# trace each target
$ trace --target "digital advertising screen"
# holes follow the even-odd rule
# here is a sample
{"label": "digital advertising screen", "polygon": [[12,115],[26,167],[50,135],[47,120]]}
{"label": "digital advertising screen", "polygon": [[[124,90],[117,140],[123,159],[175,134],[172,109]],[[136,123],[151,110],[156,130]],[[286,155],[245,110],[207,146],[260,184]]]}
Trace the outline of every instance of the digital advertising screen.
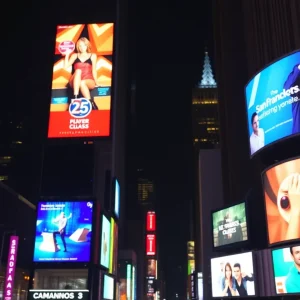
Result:
{"label": "digital advertising screen", "polygon": [[252,252],[246,252],[237,254],[219,257],[211,259],[211,270],[212,292],[212,297],[241,297],[254,296],[256,295],[255,286],[255,277],[253,260],[253,256]]}
{"label": "digital advertising screen", "polygon": [[104,275],[103,292],[103,299],[108,300],[113,300],[114,298],[114,278],[105,274]]}
{"label": "digital advertising screen", "polygon": [[34,262],[90,262],[90,257],[91,238],[92,236],[93,202],[89,201],[66,201],[54,202],[49,201],[45,202],[39,202],[37,208],[36,232],[34,248]]}
{"label": "digital advertising screen", "polygon": [[288,161],[282,162],[269,168],[262,173],[264,195],[269,244],[271,245],[277,243],[299,239],[300,237],[300,158],[295,158]]}
{"label": "digital advertising screen", "polygon": [[103,267],[108,268],[109,268],[110,258],[110,241],[111,237],[110,232],[111,228],[110,226],[110,222],[106,216],[102,215],[102,225],[101,244],[100,263]]}
{"label": "digital advertising screen", "polygon": [[108,137],[110,133],[111,103],[113,60],[114,23],[104,23],[102,24],[85,24],[63,25],[57,26],[54,58],[50,110],[49,115],[48,138],[103,137]]}
{"label": "digital advertising screen", "polygon": [[116,223],[114,223],[114,235],[113,252],[113,268],[112,273],[115,274],[117,273],[118,255],[118,224]]}
{"label": "digital advertising screen", "polygon": [[151,211],[149,211],[148,213],[147,211],[146,227],[147,231],[155,231],[156,229],[156,216],[155,212]]}
{"label": "digital advertising screen", "polygon": [[247,223],[246,206],[245,202],[239,204],[213,212],[212,213],[213,235],[213,243],[214,247],[218,247],[239,242],[248,241],[248,236]]}
{"label": "digital advertising screen", "polygon": [[147,234],[146,237],[146,255],[153,256],[151,255],[156,255],[156,236],[153,234]]}
{"label": "digital advertising screen", "polygon": [[114,202],[114,212],[117,217],[119,217],[120,209],[120,187],[119,183],[117,179],[115,179],[115,185]]}
{"label": "digital advertising screen", "polygon": [[276,294],[300,294],[300,244],[296,244],[284,248],[272,250],[272,259],[273,263],[274,277],[276,289]]}
{"label": "digital advertising screen", "polygon": [[157,261],[154,259],[148,259],[147,270],[147,275],[148,277],[152,277],[156,278],[157,268]]}
{"label": "digital advertising screen", "polygon": [[110,218],[110,250],[109,267],[109,273],[112,274],[113,272],[114,253],[114,232],[115,234],[114,230],[115,222],[113,218]]}
{"label": "digital advertising screen", "polygon": [[261,71],[246,85],[245,90],[249,138],[250,152],[251,156],[257,151],[265,146],[283,138],[300,133],[300,51],[297,51],[276,61]]}

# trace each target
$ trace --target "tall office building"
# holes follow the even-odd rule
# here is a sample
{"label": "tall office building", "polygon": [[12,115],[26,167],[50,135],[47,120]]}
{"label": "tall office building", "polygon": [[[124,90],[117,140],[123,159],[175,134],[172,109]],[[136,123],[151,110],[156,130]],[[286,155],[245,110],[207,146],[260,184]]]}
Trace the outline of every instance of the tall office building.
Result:
{"label": "tall office building", "polygon": [[208,149],[215,148],[219,146],[219,128],[218,105],[218,99],[217,84],[214,78],[209,56],[207,51],[205,52],[202,79],[198,84],[192,91],[192,104],[193,138],[193,143],[196,150],[203,149]]}
{"label": "tall office building", "polygon": [[292,51],[300,48],[300,21],[299,17],[300,7],[300,2],[296,0],[285,1],[281,0],[270,1],[266,0],[258,1],[252,0],[246,1],[234,0],[226,3],[221,0],[213,0],[213,8],[215,47],[215,61],[217,70],[218,92],[219,97],[220,113],[222,156],[225,199],[231,202],[241,200],[254,186],[260,186],[260,161],[273,159],[280,151],[266,151],[264,157],[260,155],[254,164],[249,158],[249,149],[244,88],[250,78],[267,64],[280,57]]}

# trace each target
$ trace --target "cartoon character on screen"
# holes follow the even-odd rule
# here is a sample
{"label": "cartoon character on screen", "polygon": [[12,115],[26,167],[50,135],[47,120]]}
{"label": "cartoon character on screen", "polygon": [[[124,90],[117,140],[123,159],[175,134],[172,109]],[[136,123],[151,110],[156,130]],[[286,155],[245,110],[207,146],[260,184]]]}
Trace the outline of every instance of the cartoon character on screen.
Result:
{"label": "cartoon character on screen", "polygon": [[230,264],[231,263],[226,263],[225,268],[225,276],[222,281],[222,296],[230,296],[228,297],[235,296],[236,294],[236,284],[235,280],[232,275],[232,268]]}
{"label": "cartoon character on screen", "polygon": [[96,67],[97,55],[91,52],[91,44],[89,40],[85,37],[81,37],[76,43],[76,47],[77,53],[70,54],[69,50],[66,52],[64,64],[64,67],[67,71],[69,67],[73,65],[73,73],[69,81],[70,86],[73,88],[74,98],[77,99],[80,91],[83,97],[91,102],[93,110],[97,110],[98,108],[91,96],[90,90],[94,89],[97,85],[97,78]]}
{"label": "cartoon character on screen", "polygon": [[287,293],[300,293],[300,245],[297,245],[290,247],[290,251],[292,259],[294,263],[291,267],[288,274],[286,278],[285,285]]}
{"label": "cartoon character on screen", "polygon": [[293,70],[289,75],[285,83],[284,84],[284,88],[285,90],[289,90],[292,97],[292,98],[297,100],[298,101],[293,101],[292,106],[292,115],[293,119],[292,134],[299,133],[300,133],[300,100],[299,102],[300,96],[300,64],[298,64],[293,67]]}
{"label": "cartoon character on screen", "polygon": [[65,233],[68,220],[72,217],[72,213],[70,213],[69,217],[66,217],[64,212],[62,211],[59,215],[59,216],[52,220],[53,223],[57,225],[58,229],[57,231],[53,232],[54,239],[56,244],[57,244],[56,235],[60,235],[64,248],[64,252],[67,252],[67,247],[65,239]]}
{"label": "cartoon character on screen", "polygon": [[282,217],[288,224],[286,236],[286,240],[296,239],[300,238],[300,173],[294,173],[287,176],[280,184],[277,196],[277,204],[279,212]]}

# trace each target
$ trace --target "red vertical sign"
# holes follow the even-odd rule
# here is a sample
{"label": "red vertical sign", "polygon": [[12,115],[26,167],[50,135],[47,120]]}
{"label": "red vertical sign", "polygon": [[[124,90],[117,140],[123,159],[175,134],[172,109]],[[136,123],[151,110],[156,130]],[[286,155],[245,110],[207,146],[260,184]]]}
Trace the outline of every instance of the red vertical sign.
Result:
{"label": "red vertical sign", "polygon": [[156,236],[153,234],[147,234],[146,237],[146,254],[149,255],[155,255],[156,253]]}
{"label": "red vertical sign", "polygon": [[155,212],[148,212],[147,214],[146,227],[147,231],[155,231],[156,229],[156,216]]}

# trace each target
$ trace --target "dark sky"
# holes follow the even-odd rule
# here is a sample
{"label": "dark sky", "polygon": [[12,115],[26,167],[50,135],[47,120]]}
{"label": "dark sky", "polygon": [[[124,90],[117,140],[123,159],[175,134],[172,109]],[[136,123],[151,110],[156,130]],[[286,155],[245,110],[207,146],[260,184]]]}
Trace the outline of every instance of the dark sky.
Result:
{"label": "dark sky", "polygon": [[[129,0],[129,49],[130,75],[136,83],[137,91],[137,130],[138,144],[131,139],[129,149],[135,148],[143,166],[149,165],[157,185],[158,198],[160,203],[162,224],[161,232],[164,242],[161,246],[162,256],[165,262],[167,257],[172,256],[172,264],[165,264],[167,278],[169,286],[180,286],[179,293],[184,293],[185,268],[180,276],[176,265],[185,267],[186,242],[189,238],[188,214],[191,200],[194,196],[194,162],[192,156],[191,113],[191,96],[192,88],[201,78],[204,54],[204,46],[208,46],[212,56],[212,29],[210,1],[189,0],[183,1],[147,1]],[[7,41],[7,58],[4,62],[4,66],[7,71],[7,77],[12,79],[3,92],[8,106],[15,111],[23,111],[36,119],[36,124],[45,124],[48,112],[41,99],[48,97],[46,91],[50,91],[51,71],[48,67],[52,59],[55,23],[93,22],[97,20],[97,8],[101,7],[100,15],[110,10],[111,4],[101,6],[101,1],[37,1],[33,1],[20,4],[20,10],[16,12],[13,2],[9,3],[8,12],[10,19],[2,38]],[[40,137],[45,136],[45,128],[41,125]],[[37,143],[38,136],[32,140]]]}

